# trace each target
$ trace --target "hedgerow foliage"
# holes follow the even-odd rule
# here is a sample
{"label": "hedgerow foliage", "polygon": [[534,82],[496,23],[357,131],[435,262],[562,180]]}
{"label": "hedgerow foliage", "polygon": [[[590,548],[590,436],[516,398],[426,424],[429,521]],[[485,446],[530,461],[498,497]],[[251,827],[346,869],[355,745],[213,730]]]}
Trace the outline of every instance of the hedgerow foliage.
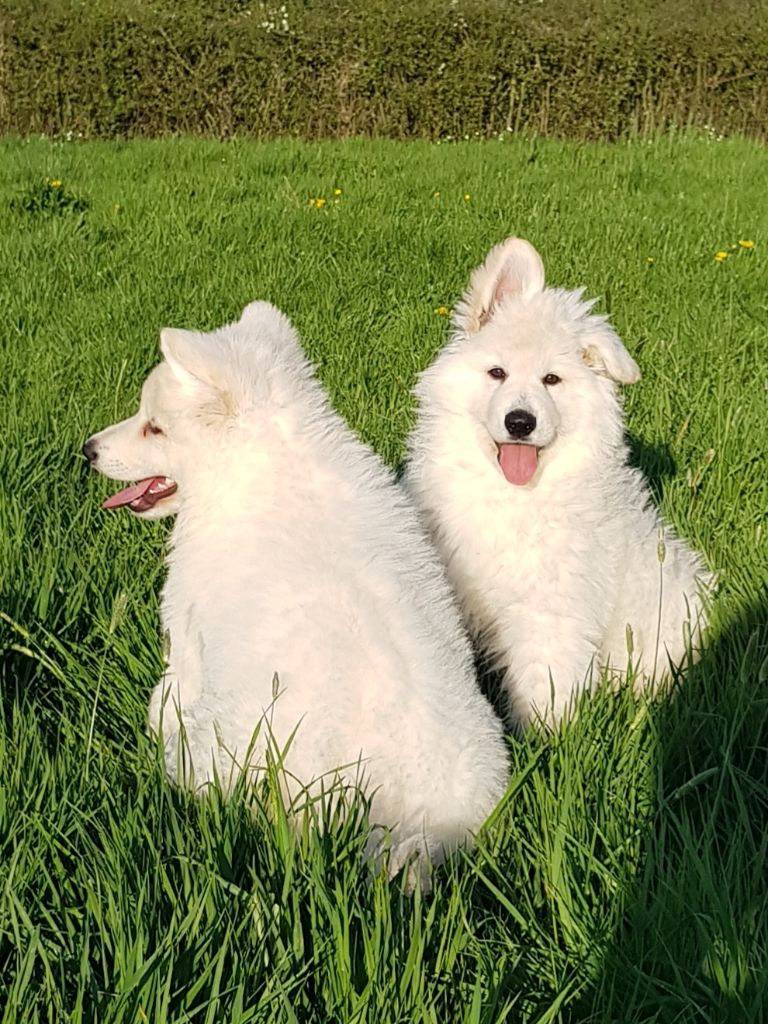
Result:
{"label": "hedgerow foliage", "polygon": [[383,0],[65,0],[0,0],[0,133],[80,133],[89,137],[160,136],[179,133],[219,137],[256,136],[346,137],[360,134],[407,138],[487,137],[510,131],[579,139],[614,139],[691,126],[720,134],[743,133],[764,138],[768,124],[768,6],[764,0],[599,0],[424,0],[414,4]]}

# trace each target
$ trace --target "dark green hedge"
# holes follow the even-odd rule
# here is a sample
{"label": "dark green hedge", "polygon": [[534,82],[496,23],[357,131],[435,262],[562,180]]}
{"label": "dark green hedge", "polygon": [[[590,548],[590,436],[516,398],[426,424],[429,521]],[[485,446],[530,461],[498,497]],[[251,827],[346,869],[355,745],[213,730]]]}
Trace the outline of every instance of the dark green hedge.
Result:
{"label": "dark green hedge", "polygon": [[0,134],[80,133],[88,137],[156,136],[179,133],[224,137],[293,135],[311,138],[365,134],[402,138],[489,137],[510,130],[581,139],[650,135],[674,127],[693,126],[720,134],[743,133],[764,138],[768,130],[768,6],[765,1],[607,0],[577,3],[566,0],[357,0],[275,0],[0,0]]}

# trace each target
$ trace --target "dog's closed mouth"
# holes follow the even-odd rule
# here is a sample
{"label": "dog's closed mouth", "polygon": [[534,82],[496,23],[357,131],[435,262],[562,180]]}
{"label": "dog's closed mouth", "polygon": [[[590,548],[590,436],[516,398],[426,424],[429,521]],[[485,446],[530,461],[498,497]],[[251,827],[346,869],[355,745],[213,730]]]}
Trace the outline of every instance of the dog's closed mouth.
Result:
{"label": "dog's closed mouth", "polygon": [[530,482],[537,470],[539,449],[530,444],[499,444],[498,449],[498,459],[500,467],[507,481],[515,486],[522,486]]}
{"label": "dog's closed mouth", "polygon": [[140,481],[135,484],[121,490],[105,500],[102,504],[103,509],[113,509],[127,506],[135,513],[145,512],[152,508],[161,500],[175,493],[177,489],[176,482],[166,477],[160,476],[154,476]]}

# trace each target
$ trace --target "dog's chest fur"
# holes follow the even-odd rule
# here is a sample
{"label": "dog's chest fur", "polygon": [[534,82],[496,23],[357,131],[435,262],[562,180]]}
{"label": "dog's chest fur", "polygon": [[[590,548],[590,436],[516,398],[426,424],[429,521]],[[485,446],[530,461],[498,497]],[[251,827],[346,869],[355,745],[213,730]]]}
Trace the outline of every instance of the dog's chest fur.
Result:
{"label": "dog's chest fur", "polygon": [[618,514],[623,510],[612,492],[612,474],[582,478],[558,472],[555,466],[542,466],[534,486],[516,487],[508,483],[493,461],[478,452],[476,458],[447,466],[433,463],[433,469],[424,469],[419,481],[420,503],[473,633],[486,632],[498,618],[500,608],[529,619],[540,616],[581,614],[580,609],[589,606],[596,630],[604,627],[620,581],[624,532]]}

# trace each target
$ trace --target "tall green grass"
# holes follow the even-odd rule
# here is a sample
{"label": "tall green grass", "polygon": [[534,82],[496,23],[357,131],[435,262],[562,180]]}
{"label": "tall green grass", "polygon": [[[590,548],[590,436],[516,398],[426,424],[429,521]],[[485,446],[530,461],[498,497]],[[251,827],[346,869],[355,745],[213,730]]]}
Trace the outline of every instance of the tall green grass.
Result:
{"label": "tall green grass", "polygon": [[[440,146],[381,143],[228,145],[189,142],[82,144],[0,143],[0,428],[0,707],[0,1021],[354,1021],[358,1022],[760,1021],[768,998],[768,758],[768,634],[766,476],[768,164],[757,144],[692,139],[613,147],[518,143]],[[234,318],[253,297],[272,299],[293,318],[336,406],[391,465],[398,465],[413,409],[408,390],[448,333],[445,315],[486,250],[508,232],[530,237],[543,254],[551,282],[597,294],[641,366],[645,379],[626,394],[635,461],[646,469],[663,510],[721,574],[709,649],[669,700],[597,693],[557,735],[509,738],[513,769],[509,792],[478,845],[435,873],[433,895],[411,897],[361,865],[362,833],[350,825],[294,836],[271,792],[198,802],[171,789],[143,729],[146,702],[161,665],[157,602],[165,528],[98,509],[111,485],[86,473],[78,450],[89,433],[132,410],[164,324],[208,328]]]}

